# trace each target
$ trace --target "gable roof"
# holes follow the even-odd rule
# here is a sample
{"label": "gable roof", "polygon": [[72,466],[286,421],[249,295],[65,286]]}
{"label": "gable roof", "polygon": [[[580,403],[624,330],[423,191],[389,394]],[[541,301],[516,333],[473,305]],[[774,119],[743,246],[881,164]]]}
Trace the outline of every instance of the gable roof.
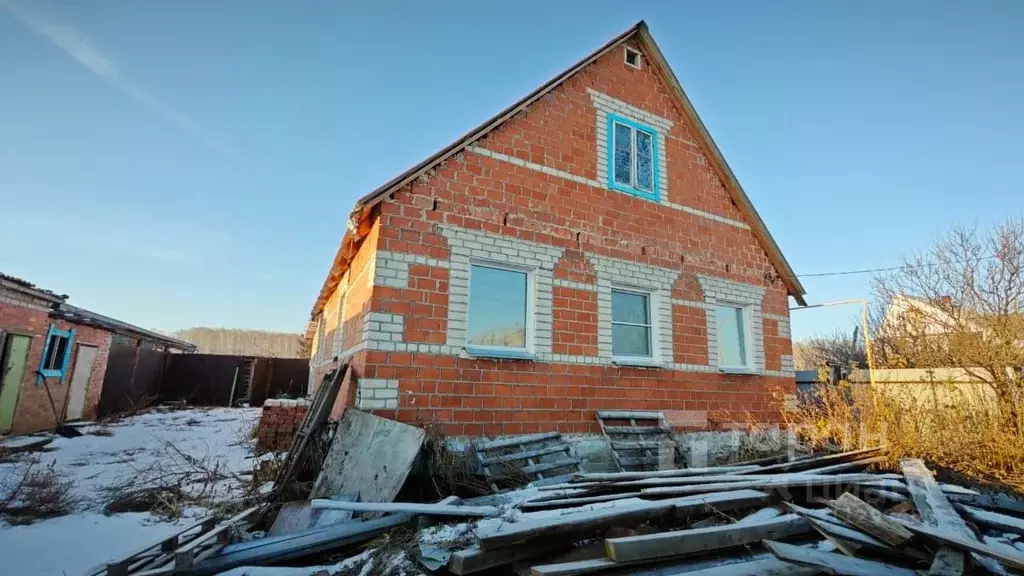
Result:
{"label": "gable roof", "polygon": [[[712,158],[711,164],[740,211],[750,219],[751,229],[787,287],[788,292],[801,305],[806,305],[804,289],[706,128],[651,35],[645,21],[641,20],[634,25],[504,110],[429,157],[357,200],[349,219],[347,230],[325,283],[311,313],[311,322],[315,319],[338,284],[362,238],[369,230],[368,222],[373,208],[392,194],[460,152],[556,88],[595,61],[627,40],[635,38],[641,50],[660,73],[669,87],[684,116],[692,122],[697,135]],[[306,339],[311,339],[314,326],[308,326]]]}

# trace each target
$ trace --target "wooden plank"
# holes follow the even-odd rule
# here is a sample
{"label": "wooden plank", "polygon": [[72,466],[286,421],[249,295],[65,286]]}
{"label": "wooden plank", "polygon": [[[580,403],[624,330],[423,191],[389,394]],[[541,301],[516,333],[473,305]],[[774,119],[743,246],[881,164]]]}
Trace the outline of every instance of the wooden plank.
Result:
{"label": "wooden plank", "polygon": [[651,435],[661,435],[665,432],[660,428],[656,427],[624,426],[606,426],[605,428],[608,434]]}
{"label": "wooden plank", "polygon": [[599,410],[596,414],[596,418],[614,420],[627,420],[631,419],[648,420],[656,420],[660,421],[664,417],[662,412],[621,411],[609,410]]}
{"label": "wooden plank", "polygon": [[315,528],[301,533],[272,538],[264,538],[225,546],[218,555],[209,558],[191,569],[180,571],[185,576],[212,576],[239,566],[257,566],[269,563],[280,563],[299,558],[318,554],[350,544],[367,541],[388,530],[410,520],[413,516],[405,515],[390,515],[378,519],[360,522],[345,522],[322,528]]}
{"label": "wooden plank", "polygon": [[780,560],[799,565],[818,568],[827,573],[838,576],[917,576],[916,571],[874,561],[850,557],[839,554],[822,552],[817,550],[774,541],[766,540],[763,544]]}
{"label": "wooden plank", "polygon": [[458,576],[475,573],[565,549],[573,544],[572,540],[556,539],[548,541],[533,542],[529,544],[492,550],[485,550],[476,545],[472,547],[452,553],[448,565],[448,570]]}
{"label": "wooden plank", "polygon": [[977,524],[1003,532],[1009,532],[1015,534],[1024,535],[1024,519],[1019,518],[977,508],[965,505],[957,504],[956,508],[969,518],[969,519]]}
{"label": "wooden plank", "polygon": [[837,517],[849,523],[853,526],[883,541],[892,546],[905,546],[914,536],[903,526],[887,517],[880,511],[850,493],[844,493],[837,499],[826,503]]}
{"label": "wooden plank", "polygon": [[822,467],[810,469],[798,472],[802,474],[830,474],[843,471],[867,467],[873,464],[885,461],[887,457],[881,456],[875,456],[875,457],[860,459],[850,462],[840,463]]}
{"label": "wooden plank", "polygon": [[820,477],[829,478],[835,475],[815,475],[796,473],[788,473],[786,474],[766,474],[762,475],[756,474],[740,475],[734,474],[714,475],[682,476],[640,479],[636,480],[628,480],[614,483],[604,484],[604,488],[632,488],[641,487],[687,485],[716,483],[751,482],[759,480],[774,480],[781,481],[788,478],[801,481]]}
{"label": "wooden plank", "polygon": [[488,451],[496,449],[544,441],[559,438],[561,438],[561,433],[555,431],[549,432],[541,433],[504,438],[491,441],[481,442],[475,445],[476,450],[481,451]]}
{"label": "wooden plank", "polygon": [[890,515],[891,518],[905,526],[913,532],[927,536],[946,545],[975,553],[974,559],[988,557],[1008,565],[1018,570],[1024,569],[1024,554],[1015,554],[1003,546],[996,547],[983,543],[972,537],[968,537],[919,522],[905,519],[898,516]]}
{"label": "wooden plank", "polygon": [[[925,523],[954,533],[966,539],[974,539],[974,535],[966,525],[943,494],[931,473],[920,459],[903,459],[900,463],[915,508]],[[956,576],[963,574],[965,562],[962,551],[939,548],[929,573],[933,575]]]}
{"label": "wooden plank", "polygon": [[347,510],[357,512],[400,513],[445,516],[476,517],[490,517],[499,516],[502,512],[501,508],[490,506],[474,506],[410,503],[397,503],[389,502],[385,503],[367,502],[342,502],[326,499],[313,499],[311,508],[318,509]]}
{"label": "wooden plank", "polygon": [[564,514],[560,516],[527,520],[515,523],[504,523],[488,529],[480,529],[478,534],[481,548],[486,550],[512,546],[543,538],[558,536],[573,535],[581,538],[596,535],[610,526],[632,526],[660,518],[671,513],[678,515],[714,509],[727,510],[765,505],[769,499],[767,494],[751,490],[742,490],[656,501],[639,501],[622,500],[619,506]]}
{"label": "wooden plank", "polygon": [[533,501],[526,502],[518,506],[524,511],[533,511],[557,508],[564,508],[589,504],[630,498],[634,498],[640,495],[639,491],[634,493],[622,493],[576,498],[568,498],[551,500]]}
{"label": "wooden plank", "polygon": [[346,410],[337,427],[330,449],[311,492],[311,498],[324,498],[340,492],[356,492],[362,501],[389,502],[394,499],[404,482],[424,440],[425,432],[421,429],[350,408]]}
{"label": "wooden plank", "polygon": [[1015,513],[1024,515],[1024,501],[1013,497],[1002,494],[979,494],[975,495],[967,494],[956,494],[946,493],[947,500],[982,508],[992,509]]}
{"label": "wooden plank", "polygon": [[760,522],[675,531],[627,537],[605,539],[606,553],[609,558],[617,562],[648,560],[665,557],[703,553],[755,543],[767,538],[783,538],[808,532],[811,528],[804,519],[794,514],[789,514]]}
{"label": "wooden plank", "polygon": [[504,455],[494,456],[479,455],[479,459],[482,465],[490,465],[515,461],[530,458],[534,458],[550,454],[569,451],[570,448],[568,444],[563,443],[555,446],[551,446]]}
{"label": "wooden plank", "polygon": [[790,475],[774,479],[755,480],[742,482],[732,482],[645,488],[641,490],[643,495],[657,496],[695,494],[724,490],[736,490],[745,489],[760,490],[782,488],[805,488],[825,486],[843,486],[872,480],[874,475],[851,474],[849,475],[819,476],[810,476]]}
{"label": "wooden plank", "polygon": [[254,506],[220,523],[212,530],[207,532],[183,546],[178,547],[174,552],[174,568],[178,570],[186,568],[191,568],[196,558],[196,552],[199,547],[218,537],[241,521],[249,517],[262,507],[260,506]]}
{"label": "wooden plank", "polygon": [[172,534],[144,546],[116,561],[106,564],[106,574],[127,574],[128,566],[135,562],[138,558],[147,552],[160,548],[161,551],[172,551],[177,548],[179,537],[198,528],[202,530],[194,537],[200,537],[202,533],[212,529],[217,518],[211,515],[183,528]]}
{"label": "wooden plank", "polygon": [[747,466],[731,466],[696,468],[688,468],[668,470],[648,471],[639,471],[604,473],[578,473],[574,475],[574,480],[581,482],[612,482],[667,477],[681,477],[731,473],[759,469],[759,466],[745,465]]}
{"label": "wooden plank", "polygon": [[881,447],[873,447],[836,454],[815,457],[772,465],[762,467],[756,473],[761,474],[793,471],[803,468],[811,468],[822,465],[829,465],[845,461],[852,458],[879,451]]}

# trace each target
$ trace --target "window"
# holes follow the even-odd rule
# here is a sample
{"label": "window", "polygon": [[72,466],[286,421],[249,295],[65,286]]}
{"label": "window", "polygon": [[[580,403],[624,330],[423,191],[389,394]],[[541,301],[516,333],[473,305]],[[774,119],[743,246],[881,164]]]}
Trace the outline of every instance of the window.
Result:
{"label": "window", "polygon": [[746,308],[734,306],[729,304],[718,304],[716,308],[716,327],[718,354],[718,360],[720,368],[730,369],[749,370],[753,368],[749,316]]}
{"label": "window", "polygon": [[59,330],[52,324],[48,331],[44,346],[39,372],[40,378],[60,377],[62,380],[69,362],[71,347],[74,336],[74,330],[67,331]]}
{"label": "window", "polygon": [[624,51],[624,60],[626,64],[630,66],[638,69],[641,67],[640,60],[640,53],[632,48],[626,47]]}
{"label": "window", "polygon": [[614,115],[609,114],[609,184],[611,188],[649,199],[658,200],[658,193],[656,188],[657,176],[657,151],[656,132],[650,128]]}
{"label": "window", "polygon": [[488,265],[473,264],[470,269],[468,319],[467,328],[467,349],[472,353],[500,350],[511,350],[526,353],[528,346],[527,320],[529,311],[529,274],[524,271],[501,268]]}
{"label": "window", "polygon": [[649,359],[653,357],[653,338],[651,316],[650,295],[645,293],[613,289],[611,293],[612,303],[612,351],[613,357],[627,358],[645,358]]}

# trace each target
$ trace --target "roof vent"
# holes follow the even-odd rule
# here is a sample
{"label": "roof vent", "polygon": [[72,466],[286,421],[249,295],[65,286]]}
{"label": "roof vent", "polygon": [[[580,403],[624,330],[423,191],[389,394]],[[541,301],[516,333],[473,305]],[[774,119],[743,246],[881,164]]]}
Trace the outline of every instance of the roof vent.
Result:
{"label": "roof vent", "polygon": [[624,60],[625,64],[634,68],[639,69],[641,68],[641,54],[636,50],[629,47],[625,47],[624,54]]}

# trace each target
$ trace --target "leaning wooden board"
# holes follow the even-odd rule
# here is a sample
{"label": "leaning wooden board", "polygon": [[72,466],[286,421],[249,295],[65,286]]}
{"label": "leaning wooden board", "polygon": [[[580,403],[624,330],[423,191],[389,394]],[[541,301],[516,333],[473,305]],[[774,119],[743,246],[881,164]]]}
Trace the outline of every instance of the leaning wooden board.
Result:
{"label": "leaning wooden board", "polygon": [[422,445],[425,434],[422,429],[353,409],[347,409],[337,427],[331,446],[320,473],[311,492],[311,498],[325,498],[338,492],[356,492],[361,502],[391,502],[397,496]]}

